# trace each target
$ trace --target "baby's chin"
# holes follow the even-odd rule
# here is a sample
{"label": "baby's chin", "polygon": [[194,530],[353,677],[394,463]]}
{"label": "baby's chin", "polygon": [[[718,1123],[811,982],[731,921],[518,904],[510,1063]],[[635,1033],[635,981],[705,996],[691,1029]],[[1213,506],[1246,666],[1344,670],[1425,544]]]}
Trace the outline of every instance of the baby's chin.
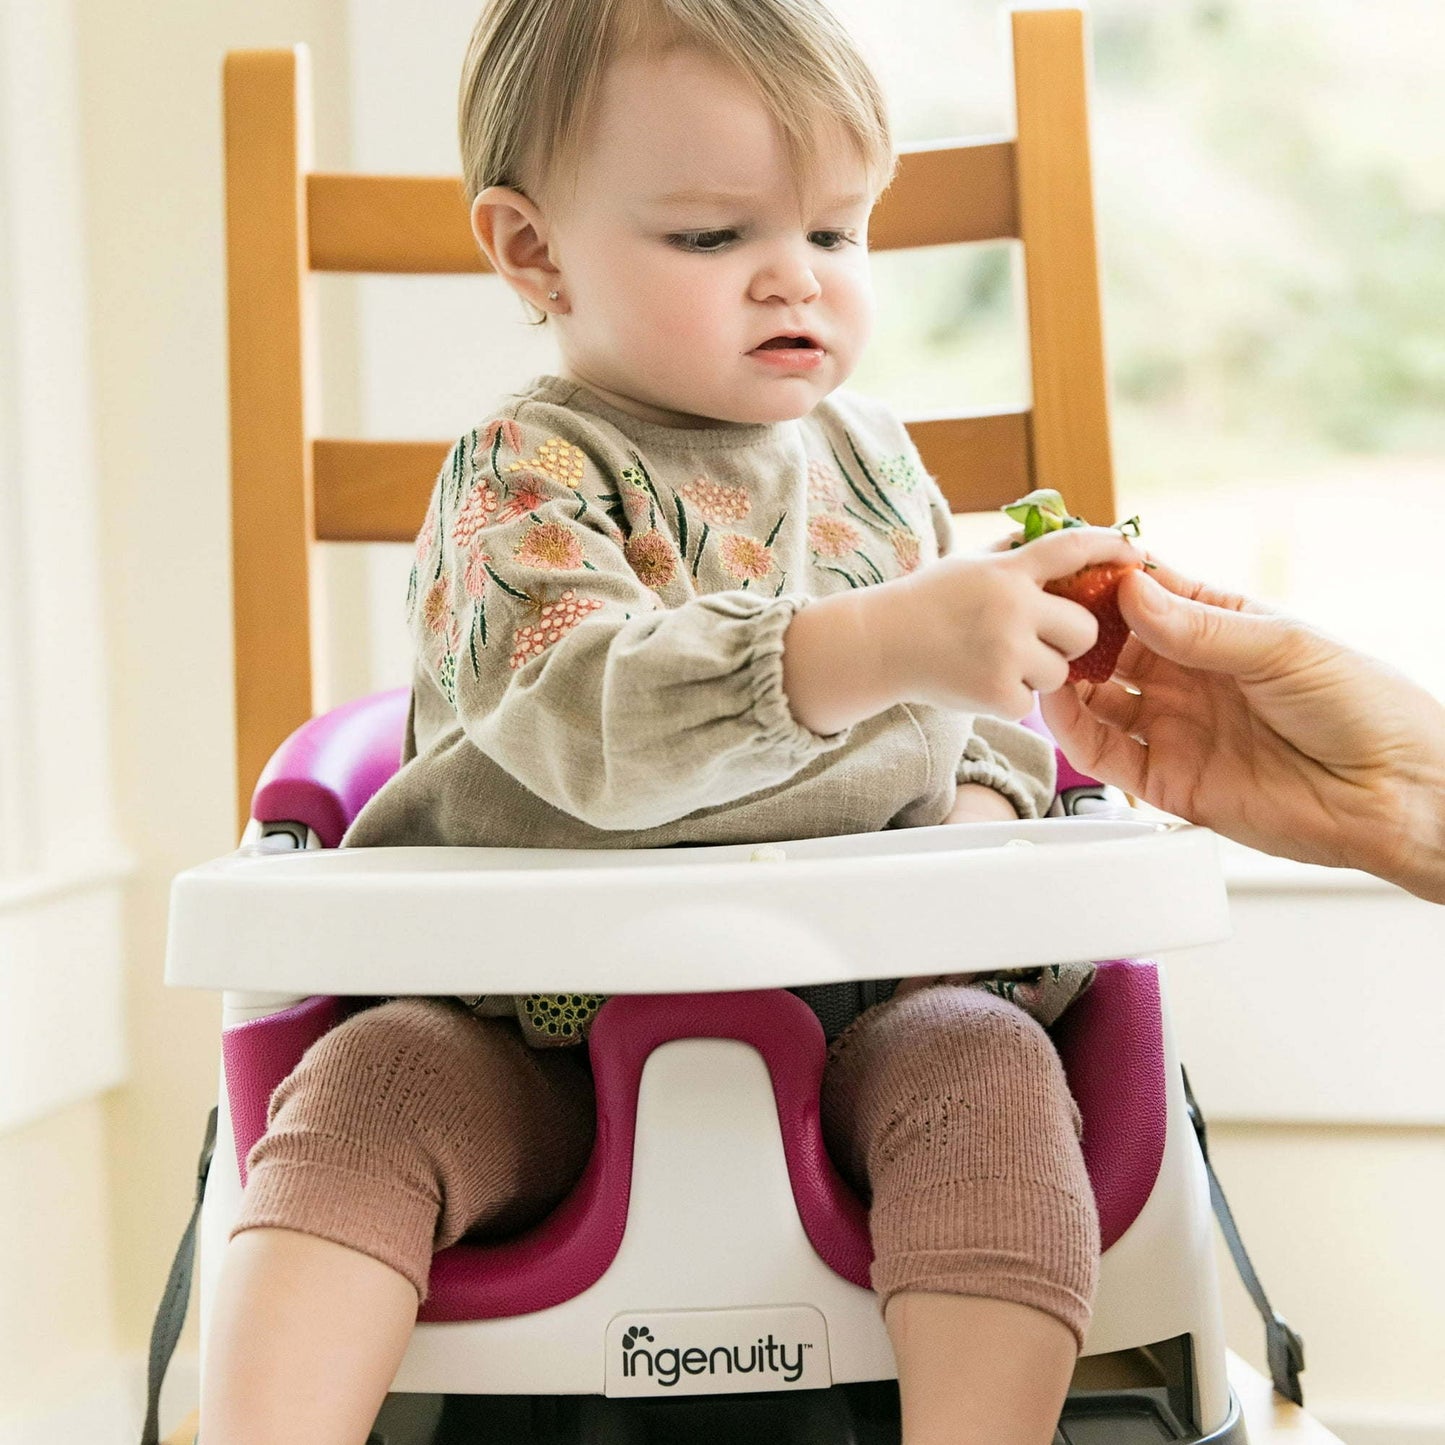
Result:
{"label": "baby's chin", "polygon": [[752,424],[769,424],[795,420],[807,415],[841,383],[834,381],[827,383],[812,381],[805,384],[799,379],[790,379],[785,382],[776,382],[762,388],[750,388],[744,392],[721,397],[699,398],[699,414],[711,415],[717,423]]}

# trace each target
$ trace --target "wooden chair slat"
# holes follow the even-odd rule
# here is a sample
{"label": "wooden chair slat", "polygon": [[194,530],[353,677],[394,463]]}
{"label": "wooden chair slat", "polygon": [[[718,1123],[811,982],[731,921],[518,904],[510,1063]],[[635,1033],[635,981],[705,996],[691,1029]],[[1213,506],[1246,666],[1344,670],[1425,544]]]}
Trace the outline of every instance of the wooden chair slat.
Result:
{"label": "wooden chair slat", "polygon": [[[330,542],[410,542],[418,532],[435,479],[452,443],[445,441],[394,441],[321,438],[312,443],[316,540]],[[925,418],[907,424],[927,469],[936,476],[955,512],[992,510],[1028,491],[1028,413],[1006,412],[959,417]]]}
{"label": "wooden chair slat", "polygon": [[[312,172],[306,176],[310,267],[317,271],[388,273],[473,273],[490,271],[471,234],[460,178],[449,176],[376,175]],[[1013,141],[1003,140],[972,143],[955,142],[902,148],[898,173],[876,210],[870,228],[870,247],[880,250],[1017,236]]]}
{"label": "wooden chair slat", "polygon": [[936,477],[953,513],[993,511],[1032,490],[1030,462],[1030,414],[1025,410],[963,416],[912,420],[906,424],[927,470]]}
{"label": "wooden chair slat", "polygon": [[991,241],[1019,236],[1013,140],[988,140],[973,142],[949,142],[901,147],[898,172],[876,207],[868,229],[870,250],[885,250],[951,243]]}
{"label": "wooden chair slat", "polygon": [[313,445],[316,498],[315,533],[317,541],[378,542],[412,541],[419,530],[435,480],[453,442],[445,441],[394,441],[335,439],[317,439]]}
{"label": "wooden chair slat", "polygon": [[311,268],[317,271],[442,274],[490,271],[471,233],[467,206],[459,177],[344,174],[313,172],[306,176]]}

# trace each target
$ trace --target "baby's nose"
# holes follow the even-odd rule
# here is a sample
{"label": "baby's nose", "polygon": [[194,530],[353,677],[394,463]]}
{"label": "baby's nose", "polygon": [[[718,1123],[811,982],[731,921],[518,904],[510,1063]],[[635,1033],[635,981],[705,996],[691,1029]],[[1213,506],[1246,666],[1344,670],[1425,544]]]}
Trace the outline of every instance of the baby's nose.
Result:
{"label": "baby's nose", "polygon": [[789,305],[794,305],[815,299],[820,293],[820,286],[808,258],[788,251],[771,257],[755,276],[752,291],[753,299],[763,301],[780,300]]}

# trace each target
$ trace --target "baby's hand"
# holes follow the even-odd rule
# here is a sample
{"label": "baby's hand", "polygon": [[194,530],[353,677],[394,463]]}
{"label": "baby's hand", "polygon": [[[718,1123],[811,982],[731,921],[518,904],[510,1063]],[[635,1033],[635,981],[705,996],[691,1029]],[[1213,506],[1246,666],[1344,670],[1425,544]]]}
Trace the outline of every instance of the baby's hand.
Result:
{"label": "baby's hand", "polygon": [[1095,618],[1077,603],[1046,593],[1044,584],[1095,563],[1136,560],[1138,555],[1116,530],[1081,526],[1051,534],[1010,552],[949,556],[876,592],[879,603],[887,599],[882,643],[896,672],[896,686],[900,697],[958,710],[983,712],[1016,721],[1033,707],[1033,692],[1050,693],[1066,684],[1070,660],[1088,651],[1098,638]]}

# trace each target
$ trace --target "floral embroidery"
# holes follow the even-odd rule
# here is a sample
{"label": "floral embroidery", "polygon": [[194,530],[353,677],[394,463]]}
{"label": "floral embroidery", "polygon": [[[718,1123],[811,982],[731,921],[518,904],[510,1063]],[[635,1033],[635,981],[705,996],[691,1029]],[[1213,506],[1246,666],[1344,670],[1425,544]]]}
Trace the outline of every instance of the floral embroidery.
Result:
{"label": "floral embroidery", "polygon": [[922,480],[922,474],[913,459],[906,452],[882,459],[877,465],[877,469],[883,480],[905,492],[913,492]]}
{"label": "floral embroidery", "polygon": [[654,590],[660,590],[672,582],[676,575],[676,562],[672,546],[666,536],[658,530],[649,530],[630,539],[624,546],[624,554],[629,564],[642,582]]}
{"label": "floral embroidery", "polygon": [[442,577],[433,582],[424,598],[422,615],[425,627],[430,633],[439,634],[445,632],[450,613],[450,604],[449,600],[450,584],[449,579]]}
{"label": "floral embroidery", "polygon": [[811,459],[808,464],[807,472],[808,486],[808,502],[813,505],[830,506],[836,505],[841,499],[840,483],[837,476],[827,464],[817,459]]}
{"label": "floral embroidery", "polygon": [[741,533],[728,533],[719,540],[718,548],[724,569],[734,578],[745,581],[759,580],[767,576],[774,568],[771,547]]}
{"label": "floral embroidery", "polygon": [[508,464],[506,469],[509,473],[531,468],[573,489],[579,487],[584,474],[584,454],[581,449],[559,437],[548,438],[539,448],[535,456]]}
{"label": "floral embroidery", "polygon": [[623,482],[634,489],[645,492],[649,490],[647,483],[647,476],[644,470],[639,466],[630,466],[622,469],[620,475]]}
{"label": "floral embroidery", "polygon": [[536,510],[546,502],[545,479],[535,474],[524,474],[494,520],[500,525],[526,513]]}
{"label": "floral embroidery", "polygon": [[484,599],[488,577],[488,569],[486,565],[492,558],[485,551],[478,549],[468,557],[463,576],[464,588],[467,595],[475,600]]}
{"label": "floral embroidery", "polygon": [[578,598],[573,589],[566,589],[557,601],[543,606],[537,622],[517,628],[514,635],[514,648],[509,661],[513,671],[540,654],[588,616],[603,606],[602,600],[595,598]]}
{"label": "floral embroidery", "polygon": [[499,500],[495,491],[489,485],[483,484],[473,488],[454,521],[451,534],[453,543],[458,547],[465,549],[470,547],[478,533],[488,525],[499,506]]}
{"label": "floral embroidery", "polygon": [[457,654],[451,650],[443,655],[438,668],[438,679],[444,694],[451,705],[456,707]]}
{"label": "floral embroidery", "polygon": [[839,473],[856,500],[872,519],[867,525],[878,527],[886,533],[897,527],[908,528],[908,521],[897,509],[869,470],[850,434],[844,433],[856,464],[872,491],[872,496],[850,475],[835,450],[833,457]]}
{"label": "floral embroidery", "polygon": [[520,452],[522,447],[522,434],[518,423],[511,419],[497,419],[488,423],[483,432],[485,446],[490,449],[495,446],[499,436],[510,451]]}
{"label": "floral embroidery", "polygon": [[547,570],[568,570],[583,565],[582,547],[575,534],[561,522],[549,522],[533,526],[514,550],[513,556],[518,561]]}
{"label": "floral embroidery", "polygon": [[747,517],[751,509],[751,497],[744,488],[726,486],[713,482],[703,475],[680,487],[680,495],[692,503],[709,523],[722,524],[739,521]]}
{"label": "floral embroidery", "polygon": [[857,549],[863,540],[858,528],[844,517],[833,515],[814,516],[808,523],[808,535],[811,548],[821,556],[829,558],[840,558]]}
{"label": "floral embroidery", "polygon": [[904,574],[917,570],[920,560],[920,545],[918,537],[911,531],[895,530],[890,534],[889,539],[899,565]]}
{"label": "floral embroidery", "polygon": [[436,512],[429,508],[417,538],[416,543],[415,558],[418,564],[424,562],[429,554],[436,538]]}

